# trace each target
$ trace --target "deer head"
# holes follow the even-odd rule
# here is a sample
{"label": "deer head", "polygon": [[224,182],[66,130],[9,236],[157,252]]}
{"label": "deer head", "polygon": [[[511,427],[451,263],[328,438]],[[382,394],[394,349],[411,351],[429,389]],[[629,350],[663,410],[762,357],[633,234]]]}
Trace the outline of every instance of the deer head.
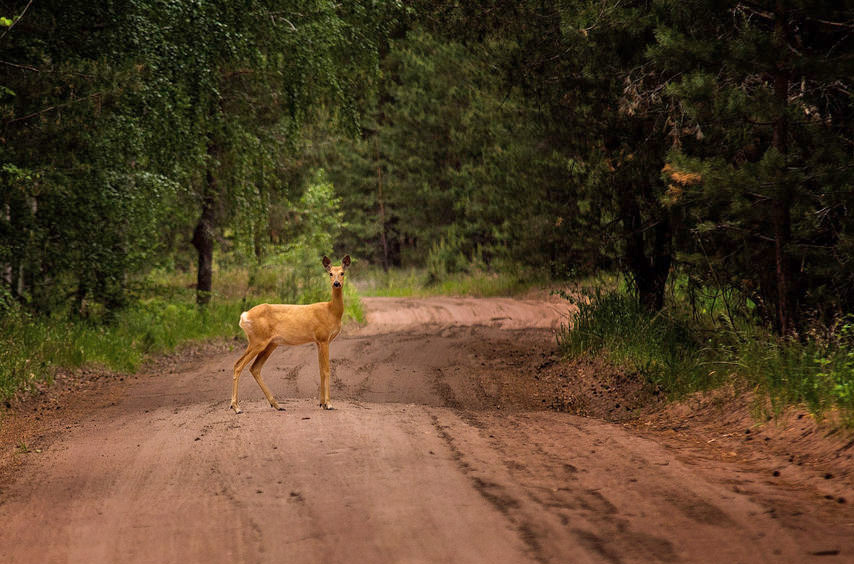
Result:
{"label": "deer head", "polygon": [[331,260],[326,256],[323,257],[322,262],[325,269],[329,274],[332,287],[334,289],[343,287],[344,276],[345,272],[349,267],[351,262],[349,255],[347,255],[343,258],[341,266],[331,266]]}

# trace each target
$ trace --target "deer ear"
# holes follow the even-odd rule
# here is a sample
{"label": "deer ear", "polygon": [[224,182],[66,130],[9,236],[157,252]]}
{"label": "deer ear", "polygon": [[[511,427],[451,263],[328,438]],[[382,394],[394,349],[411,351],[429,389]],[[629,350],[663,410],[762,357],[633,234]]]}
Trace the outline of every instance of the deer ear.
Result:
{"label": "deer ear", "polygon": [[324,254],[322,261],[323,266],[326,271],[330,271],[331,260],[326,256]]}
{"label": "deer ear", "polygon": [[348,254],[343,258],[342,263],[342,265],[344,269],[350,268],[351,260]]}

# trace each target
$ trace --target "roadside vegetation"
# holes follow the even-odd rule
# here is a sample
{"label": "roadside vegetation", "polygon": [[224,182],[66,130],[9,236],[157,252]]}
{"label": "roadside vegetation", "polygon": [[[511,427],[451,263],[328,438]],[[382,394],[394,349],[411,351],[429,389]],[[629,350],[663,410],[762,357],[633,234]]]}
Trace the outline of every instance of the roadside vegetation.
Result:
{"label": "roadside vegetation", "polygon": [[[146,0],[78,3],[22,0],[5,3],[0,22],[0,385],[3,398],[64,368],[92,364],[132,371],[146,355],[171,349],[186,339],[234,336],[239,312],[260,301],[309,302],[328,299],[318,260],[354,257],[353,277],[363,295],[507,295],[610,274],[612,281],[590,285],[574,328],[559,337],[566,354],[604,354],[675,396],[733,380],[767,395],[773,407],[802,402],[818,413],[851,407],[851,316],[854,312],[854,84],[854,39],[851,9],[828,1],[802,4],[656,0],[605,3],[576,0],[503,2],[272,0],[173,2]],[[358,300],[350,294],[348,316],[359,320]]]}
{"label": "roadside vegetation", "polygon": [[481,265],[474,265],[468,270],[451,274],[445,273],[438,277],[425,268],[393,268],[386,271],[376,265],[354,270],[353,281],[361,296],[398,297],[422,297],[442,295],[449,296],[487,297],[504,296],[517,296],[530,290],[546,288],[552,284],[551,280],[534,272],[516,269],[512,271],[499,271],[485,268]]}
{"label": "roadside vegetation", "polygon": [[[227,250],[211,268],[213,288],[199,304],[196,272],[190,255],[176,255],[171,263],[151,268],[127,282],[123,307],[110,308],[98,300],[71,301],[47,314],[40,314],[11,299],[0,302],[0,400],[7,400],[18,391],[31,388],[38,382],[50,382],[58,369],[70,370],[85,366],[98,366],[117,371],[133,372],[151,355],[170,351],[187,342],[220,338],[244,337],[238,323],[240,313],[260,303],[285,303],[304,304],[330,300],[331,289],[321,263],[322,248],[333,257],[332,243],[340,232],[341,212],[331,186],[320,172],[311,179],[300,198],[291,204],[291,212],[300,227],[289,232],[289,243],[271,245],[261,258],[246,252],[230,238],[223,238],[222,247]],[[348,283],[344,290],[345,309],[342,322],[365,322],[364,312],[355,287]]]}
{"label": "roadside vegetation", "polygon": [[789,406],[803,406],[820,419],[834,411],[840,423],[854,427],[854,316],[843,317],[831,326],[817,325],[804,336],[783,338],[763,327],[747,312],[733,311],[733,305],[725,306],[723,295],[691,299],[683,292],[671,292],[665,307],[656,312],[647,311],[623,286],[598,284],[564,296],[579,308],[571,326],[563,326],[556,336],[559,349],[569,359],[599,354],[621,370],[635,374],[653,389],[675,399],[730,383],[740,390],[753,392],[754,409],[758,415],[778,415]]}

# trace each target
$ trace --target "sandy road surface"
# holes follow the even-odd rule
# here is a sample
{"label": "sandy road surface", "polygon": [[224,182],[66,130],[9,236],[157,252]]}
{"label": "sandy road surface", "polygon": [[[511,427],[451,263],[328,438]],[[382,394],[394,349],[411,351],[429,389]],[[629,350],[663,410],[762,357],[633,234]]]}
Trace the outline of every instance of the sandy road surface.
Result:
{"label": "sandy road surface", "polygon": [[347,329],[332,346],[334,412],[317,409],[317,362],[313,347],[279,348],[265,367],[265,379],[286,412],[272,412],[248,372],[240,382],[242,415],[228,411],[232,366],[243,346],[112,384],[76,403],[69,397],[63,410],[32,424],[27,454],[16,454],[0,490],[0,554],[3,562],[345,562],[349,563],[820,562],[854,562],[854,514],[851,503],[826,503],[810,488],[771,479],[760,470],[695,454],[687,457],[618,425],[534,408],[540,403],[518,381],[531,378],[537,368],[520,350],[549,356],[552,329],[565,314],[556,303],[438,298],[425,300],[367,299],[368,326]]}

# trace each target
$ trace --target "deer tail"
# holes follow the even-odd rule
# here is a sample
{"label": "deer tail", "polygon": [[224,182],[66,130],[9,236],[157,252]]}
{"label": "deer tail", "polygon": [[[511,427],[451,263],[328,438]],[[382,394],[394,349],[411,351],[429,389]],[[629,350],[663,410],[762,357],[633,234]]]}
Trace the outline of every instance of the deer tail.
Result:
{"label": "deer tail", "polygon": [[239,325],[245,332],[251,325],[251,321],[248,316],[249,311],[244,311],[240,317]]}

